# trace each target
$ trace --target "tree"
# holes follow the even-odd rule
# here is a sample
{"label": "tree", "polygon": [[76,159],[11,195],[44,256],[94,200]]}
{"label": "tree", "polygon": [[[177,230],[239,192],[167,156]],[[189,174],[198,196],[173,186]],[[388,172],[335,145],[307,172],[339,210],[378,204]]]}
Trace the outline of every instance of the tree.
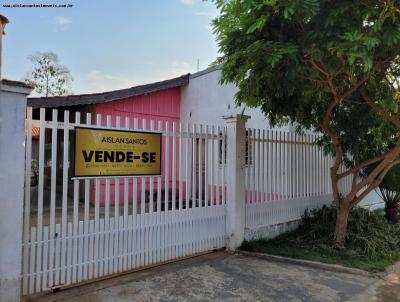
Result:
{"label": "tree", "polygon": [[42,96],[55,96],[64,95],[70,93],[71,83],[73,79],[68,68],[65,66],[60,64],[57,54],[50,52],[39,52],[28,57],[33,64],[33,70],[29,72],[25,80],[30,85],[34,87],[36,92]]}
{"label": "tree", "polygon": [[[216,62],[223,64],[221,83],[235,83],[239,89],[236,98],[237,103],[253,107],[260,107],[273,126],[288,123],[297,124],[299,129],[312,129],[323,134],[321,141],[334,158],[330,171],[332,190],[337,209],[337,217],[335,233],[335,244],[339,247],[344,247],[349,211],[378,186],[390,168],[399,163],[400,141],[398,133],[400,129],[399,108],[400,40],[400,0],[340,0],[336,1],[324,0],[214,0],[221,13],[213,22],[221,55]],[[339,181],[348,176],[353,178],[350,192],[340,192]],[[365,168],[376,165],[366,177],[359,177]]]}

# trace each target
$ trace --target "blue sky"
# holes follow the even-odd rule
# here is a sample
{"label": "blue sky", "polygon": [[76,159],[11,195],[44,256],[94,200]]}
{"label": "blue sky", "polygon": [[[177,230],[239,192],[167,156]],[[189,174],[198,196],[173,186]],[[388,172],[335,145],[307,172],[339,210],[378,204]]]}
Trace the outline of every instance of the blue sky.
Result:
{"label": "blue sky", "polygon": [[[166,79],[197,70],[197,59],[201,70],[205,68],[217,57],[217,45],[209,23],[218,13],[212,1],[192,0],[86,0],[45,1],[1,0],[0,13],[9,18],[10,22],[7,26],[3,42],[3,77],[15,80],[22,80],[32,66],[27,57],[38,51],[53,51],[58,54],[61,62],[69,68],[74,79],[72,88],[74,93],[90,93],[130,87],[136,85]],[[2,4],[30,4],[49,3],[73,4],[73,8],[5,8]]]}

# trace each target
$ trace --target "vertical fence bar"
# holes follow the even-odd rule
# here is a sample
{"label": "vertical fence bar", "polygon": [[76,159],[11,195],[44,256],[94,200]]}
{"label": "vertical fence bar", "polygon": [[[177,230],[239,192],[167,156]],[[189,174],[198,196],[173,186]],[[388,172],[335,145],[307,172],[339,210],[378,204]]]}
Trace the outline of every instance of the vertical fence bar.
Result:
{"label": "vertical fence bar", "polygon": [[294,158],[295,143],[294,140],[294,134],[295,133],[291,132],[289,137],[290,141],[290,167],[289,171],[290,175],[290,198],[295,198],[294,176],[295,171]]}
{"label": "vertical fence bar", "polygon": [[[111,180],[108,176],[105,180],[105,193],[104,226],[104,247],[103,245],[104,253],[104,275],[107,275],[109,272],[110,260],[109,256],[110,248],[110,228],[111,230],[110,223],[110,190]],[[106,124],[107,128],[111,128],[111,115],[107,115],[106,118]]]}
{"label": "vertical fence bar", "polygon": [[165,140],[165,171],[164,175],[165,185],[164,189],[165,193],[164,204],[164,209],[166,212],[169,208],[169,159],[170,161],[169,154],[169,150],[170,146],[169,139],[170,134],[169,123],[167,120],[165,123],[165,133],[166,131]]}
{"label": "vertical fence bar", "polygon": [[[150,247],[151,251],[150,252],[150,264],[156,263],[157,261],[157,253],[156,248],[157,242],[156,237],[157,219],[157,215],[152,215],[151,215],[149,219],[150,219],[150,225],[149,234],[150,238],[149,240],[151,244]],[[150,192],[149,197],[150,201],[149,202],[149,214],[153,214],[154,210],[154,183],[155,177],[150,175],[149,179],[150,183],[149,188]],[[150,120],[150,130],[153,131],[155,130],[155,124],[154,120]]]}
{"label": "vertical fence bar", "polygon": [[49,230],[47,226],[43,227],[43,256],[42,279],[42,288],[43,290],[47,289],[48,285],[47,286],[48,274],[48,251],[49,245],[48,247],[49,240],[48,236],[49,234]]}
{"label": "vertical fence bar", "polygon": [[208,148],[209,130],[209,126],[207,125],[205,126],[205,130],[204,153],[204,194],[205,206],[208,206],[209,191],[208,174],[208,155],[209,151]]}
{"label": "vertical fence bar", "polygon": [[296,170],[295,176],[296,198],[299,198],[300,196],[300,187],[299,189],[300,184],[299,179],[300,175],[299,170],[299,155],[300,157],[299,148],[299,142],[298,135],[299,134],[295,133],[295,164],[296,166],[295,170]]}
{"label": "vertical fence bar", "polygon": [[[79,204],[79,180],[74,178],[73,183],[73,238],[73,244],[72,267],[72,283],[75,283],[77,280],[77,269],[78,237],[79,235],[78,230],[78,226]],[[76,112],[75,117],[75,125],[79,126],[81,117],[80,112]]]}
{"label": "vertical fence bar", "polygon": [[220,203],[220,199],[222,192],[220,192],[220,172],[222,169],[222,157],[223,149],[222,147],[221,130],[219,126],[217,128],[217,149],[218,147],[217,156],[217,162],[216,181],[216,204],[219,205]]}
{"label": "vertical fence bar", "polygon": [[275,174],[276,176],[275,180],[276,184],[275,197],[278,200],[282,199],[281,198],[282,176],[282,160],[281,145],[280,140],[281,142],[281,133],[279,130],[275,130],[275,136],[276,154],[275,152],[276,164]]}
{"label": "vertical fence bar", "polygon": [[257,166],[256,157],[256,129],[254,128],[252,128],[251,134],[252,132],[251,140],[252,150],[251,148],[252,154],[252,165],[251,186],[251,202],[254,203],[256,202],[256,164]]}
{"label": "vertical fence bar", "polygon": [[48,286],[51,287],[54,285],[54,267],[55,269],[54,260],[54,254],[55,222],[55,213],[56,191],[57,165],[57,130],[58,112],[55,108],[52,111],[52,124],[51,155],[51,172],[50,195],[50,214],[49,229],[50,229],[49,236],[50,239],[49,244],[49,275]]}
{"label": "vertical fence bar", "polygon": [[315,145],[315,135],[311,135],[311,140],[312,146],[311,144],[312,152],[312,196],[314,196],[316,195],[317,185],[316,172],[318,168],[316,164],[317,158],[317,149]]}
{"label": "vertical fence bar", "polygon": [[223,127],[222,130],[222,171],[221,170],[222,176],[222,202],[225,206],[226,202],[226,185],[225,181],[226,177],[225,175],[226,165],[226,127]]}
{"label": "vertical fence bar", "polygon": [[308,151],[307,158],[307,187],[306,185],[307,191],[307,197],[311,196],[312,184],[312,177],[311,179],[312,168],[311,163],[312,165],[312,161],[311,142],[311,135],[309,134],[306,135],[306,140],[307,142],[306,147]]}
{"label": "vertical fence bar", "polygon": [[288,199],[289,192],[288,187],[289,183],[288,178],[289,171],[288,170],[288,133],[284,132],[283,135],[283,146],[284,152],[283,150],[284,162],[284,168],[283,172],[284,184],[284,199]]}
{"label": "vertical fence bar", "polygon": [[[90,279],[89,272],[91,270],[92,262],[90,257],[89,259],[89,236],[90,232],[89,227],[89,218],[90,212],[89,214],[90,206],[90,188],[91,188],[89,179],[85,179],[84,182],[84,252],[83,256],[84,260],[83,275],[83,280]],[[86,125],[91,125],[91,113],[86,113]]]}
{"label": "vertical fence bar", "polygon": [[193,124],[192,135],[192,207],[195,207],[196,201],[196,148],[197,150],[196,141],[196,124]]}
{"label": "vertical fence bar", "polygon": [[[114,237],[112,242],[113,250],[112,248],[113,254],[111,255],[113,266],[112,272],[117,274],[118,270],[120,257],[119,259],[119,234],[120,210],[119,206],[120,200],[120,177],[114,177],[114,220],[113,231],[112,233]],[[120,116],[115,116],[115,126],[117,129],[121,129],[121,125]]]}
{"label": "vertical fence bar", "polygon": [[279,168],[278,163],[279,165],[278,148],[278,132],[275,130],[272,131],[273,145],[274,147],[273,152],[271,155],[273,162],[274,169],[272,174],[273,176],[272,180],[274,184],[273,191],[273,200],[276,200],[278,197],[279,188],[278,185],[279,185],[277,181]]}
{"label": "vertical fence bar", "polygon": [[39,176],[38,187],[38,195],[37,218],[37,250],[36,257],[37,255],[36,264],[36,272],[38,275],[36,279],[36,292],[40,291],[41,287],[41,282],[40,275],[42,268],[42,253],[43,219],[43,203],[44,181],[44,168],[45,146],[45,109],[41,107],[40,112],[40,123],[39,146],[39,165],[38,172]]}
{"label": "vertical fence bar", "polygon": [[178,153],[179,151],[178,158],[178,163],[179,167],[178,172],[179,176],[179,185],[178,189],[179,199],[179,210],[182,210],[183,194],[182,189],[183,191],[182,182],[183,173],[182,168],[183,162],[182,151],[183,145],[182,147],[183,141],[183,132],[182,123],[179,123],[179,142],[178,149],[179,147]]}
{"label": "vertical fence bar", "polygon": [[[139,248],[139,230],[140,224],[138,212],[138,178],[134,176],[133,181],[133,196],[132,215],[134,231],[133,245],[132,249],[133,249],[132,257],[133,267],[135,268],[140,265],[139,264],[138,254]],[[134,130],[138,130],[138,119],[134,118],[133,122],[133,126]]]}
{"label": "vertical fence bar", "polygon": [[284,192],[285,178],[284,173],[285,169],[284,156],[284,147],[283,138],[284,134],[283,131],[279,131],[279,138],[278,140],[279,150],[278,154],[279,158],[279,195],[278,199],[281,200],[285,198],[283,198]]}
{"label": "vertical fence bar", "polygon": [[[135,177],[133,179],[133,207],[132,205],[133,211],[133,215],[136,215],[138,210],[137,208],[138,204],[137,205],[138,201],[138,179],[139,178]],[[134,130],[138,130],[138,119],[136,118],[134,118]],[[136,220],[136,216],[134,216],[135,221]]]}
{"label": "vertical fence bar", "polygon": [[[130,250],[129,251],[130,241],[131,233],[130,235],[129,212],[129,178],[125,176],[124,181],[124,198],[123,221],[123,256],[124,254],[123,261],[123,270],[128,270],[128,268],[130,268],[128,257]],[[130,127],[130,121],[129,117],[125,117],[125,126],[124,128],[128,130]],[[154,127],[154,121],[153,123],[153,129]],[[122,270],[122,267],[120,267],[120,270]]]}
{"label": "vertical fence bar", "polygon": [[203,149],[202,151],[203,145],[203,126],[201,123],[199,126],[199,133],[198,152],[198,193],[199,207],[201,207],[203,202],[202,198],[203,198],[202,194],[203,188],[203,156]]}
{"label": "vertical fence bar", "polygon": [[[147,263],[147,255],[145,252],[145,245],[147,240],[145,240],[146,234],[146,229],[147,215],[145,215],[146,211],[146,181],[147,181],[146,177],[141,176],[141,202],[140,223],[141,238],[140,247],[140,264],[142,265],[146,265]],[[142,119],[142,130],[147,130],[147,126],[146,119]]]}
{"label": "vertical fence bar", "polygon": [[271,187],[270,183],[271,175],[271,171],[270,150],[271,144],[270,135],[270,131],[268,130],[266,130],[266,173],[266,189],[267,195],[266,197],[269,202],[271,199]]}
{"label": "vertical fence bar", "polygon": [[[100,228],[100,202],[101,184],[99,178],[95,178],[95,218],[94,229],[95,233],[94,244],[94,277],[96,278],[100,276],[102,272],[100,267],[101,263],[100,254],[100,249],[104,248],[100,245],[100,234],[99,236]],[[101,116],[102,115],[98,114],[96,116],[96,123],[97,127],[100,127],[102,123]]]}
{"label": "vertical fence bar", "polygon": [[[163,222],[164,216],[162,213],[162,199],[161,201],[162,193],[162,177],[158,175],[157,180],[157,220],[156,220],[158,225],[157,230],[157,261],[162,261],[164,256],[163,249],[162,250],[163,244],[163,240],[161,223]],[[157,126],[158,131],[162,132],[163,128],[162,121],[158,121],[158,128]]]}
{"label": "vertical fence bar", "polygon": [[29,262],[30,266],[29,275],[29,286],[28,293],[34,293],[35,285],[35,278],[37,278],[37,276],[35,268],[35,255],[37,242],[36,237],[36,227],[31,227],[30,230],[31,231],[30,238],[30,258]]}
{"label": "vertical fence bar", "polygon": [[215,149],[215,128],[213,125],[211,128],[211,163],[210,170],[211,168],[210,175],[210,182],[211,186],[210,195],[210,201],[211,205],[214,205],[215,199],[214,201],[215,196],[214,191],[215,185],[214,181],[215,177],[214,173],[215,173],[214,167],[216,166],[218,171],[218,163],[215,163],[215,153],[214,155]]}
{"label": "vertical fence bar", "polygon": [[82,281],[82,273],[84,264],[83,260],[84,246],[83,239],[84,241],[84,225],[82,220],[79,220],[78,225],[78,244],[79,248],[78,251],[78,255],[77,266],[78,264],[77,275],[78,273],[77,281],[80,282]]}
{"label": "vertical fence bar", "polygon": [[172,184],[171,191],[172,195],[171,200],[171,209],[172,211],[169,216],[170,222],[170,229],[169,233],[170,239],[171,258],[176,258],[177,254],[176,238],[176,167],[177,163],[176,158],[176,142],[177,138],[176,127],[176,122],[173,121],[172,124],[172,158],[171,162],[172,162],[171,172]]}
{"label": "vertical fence bar", "polygon": [[63,175],[62,198],[62,213],[61,230],[62,234],[61,267],[61,281],[60,279],[61,284],[65,284],[66,280],[65,270],[65,266],[67,243],[67,217],[68,195],[68,179],[69,157],[69,152],[68,154],[69,146],[69,111],[64,111],[63,138]]}
{"label": "vertical fence bar", "polygon": [[265,162],[265,131],[263,128],[262,132],[261,145],[261,167],[262,171],[261,176],[261,202],[265,202],[266,200],[265,193],[266,195],[265,184],[265,169],[266,171]]}
{"label": "vertical fence bar", "polygon": [[323,154],[323,150],[321,146],[319,149],[318,147],[318,194],[323,194],[322,185],[324,175],[323,174],[322,170]]}
{"label": "vertical fence bar", "polygon": [[25,149],[26,153],[25,158],[25,190],[24,213],[24,229],[23,268],[23,294],[27,294],[28,290],[29,256],[29,246],[31,250],[32,248],[29,241],[30,235],[30,225],[31,197],[30,199],[31,191],[32,152],[32,108],[28,106],[27,110],[26,131],[26,145]]}
{"label": "vertical fence bar", "polygon": [[169,226],[169,212],[168,214],[169,206],[169,184],[170,186],[169,177],[170,169],[169,165],[170,157],[169,151],[170,147],[170,132],[169,121],[165,121],[165,148],[164,159],[165,165],[164,182],[165,180],[164,189],[164,207],[163,222],[165,223],[163,227],[163,237],[164,241],[162,242],[163,246],[165,260],[169,259],[170,256],[169,251],[169,244],[168,240],[169,240],[168,234]]}
{"label": "vertical fence bar", "polygon": [[185,208],[189,210],[190,204],[189,206],[190,192],[190,183],[189,174],[190,162],[189,164],[190,159],[189,154],[190,134],[190,125],[186,123],[186,133],[185,152],[185,205],[186,203]]}
{"label": "vertical fence bar", "polygon": [[176,208],[176,167],[177,163],[176,158],[176,141],[177,137],[176,126],[176,122],[173,122],[172,125],[172,172],[172,210],[175,210]]}
{"label": "vertical fence bar", "polygon": [[[154,177],[152,176],[150,176],[150,183],[149,188],[150,192],[149,201],[149,213],[153,213],[154,211]],[[154,131],[154,120],[151,120],[150,123],[150,130],[153,131]]]}
{"label": "vertical fence bar", "polygon": [[[146,177],[142,176],[141,179],[141,214],[144,214],[146,211],[145,205],[146,201]],[[142,130],[147,130],[147,128],[146,119],[142,119]]]}
{"label": "vertical fence bar", "polygon": [[73,226],[71,222],[68,222],[67,225],[67,255],[66,264],[67,262],[66,269],[66,285],[72,284],[71,283],[71,279],[72,259],[72,248],[73,230]]}
{"label": "vertical fence bar", "polygon": [[253,196],[254,200],[253,201],[254,203],[258,203],[258,196],[257,198],[258,192],[257,186],[258,184],[258,172],[259,168],[258,155],[257,153],[258,149],[258,144],[257,139],[258,129],[253,129],[254,131],[253,141],[254,167],[253,171],[254,175],[253,180]]}

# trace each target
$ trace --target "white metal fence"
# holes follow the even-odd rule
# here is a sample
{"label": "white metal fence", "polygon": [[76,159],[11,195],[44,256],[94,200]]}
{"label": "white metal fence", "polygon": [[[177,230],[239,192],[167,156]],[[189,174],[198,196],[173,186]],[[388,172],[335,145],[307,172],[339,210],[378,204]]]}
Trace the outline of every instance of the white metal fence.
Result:
{"label": "white metal fence", "polygon": [[[70,112],[64,111],[59,122],[59,112],[40,109],[40,119],[32,119],[32,110],[28,109],[26,125],[26,171],[22,286],[24,295],[40,292],[55,287],[77,283],[214,249],[225,247],[225,168],[221,163],[225,162],[225,133],[223,128],[180,124],[159,121],[131,120],[127,118],[121,123],[120,119],[97,115],[94,124],[90,113],[82,118],[78,111],[75,115],[74,122],[70,122]],[[98,179],[71,180],[71,161],[72,131],[76,125],[104,127],[116,129],[155,130],[163,132],[163,176],[139,177],[113,177]],[[37,186],[32,186],[32,164],[37,161]],[[37,140],[32,137],[32,129],[40,134]]]}
{"label": "white metal fence", "polygon": [[[331,158],[324,155],[322,149],[314,144],[316,136],[269,130],[247,129],[245,134],[226,130],[232,128],[171,123],[163,121],[149,121],[97,115],[94,122],[90,113],[82,116],[77,111],[73,117],[66,111],[40,109],[38,118],[32,119],[32,110],[28,109],[26,124],[26,164],[22,287],[24,295],[44,291],[55,287],[73,284],[224,247],[232,234],[227,234],[227,223],[232,231],[232,224],[239,225],[235,217],[242,217],[239,229],[256,230],[263,227],[298,220],[306,208],[318,207],[331,201],[331,191],[329,177]],[[116,177],[85,179],[71,179],[72,156],[70,151],[73,147],[72,133],[76,125],[117,129],[150,130],[162,132],[162,176]],[[236,195],[231,183],[226,183],[226,173],[227,167],[241,179],[245,185]],[[245,157],[245,172],[226,160],[227,152]],[[228,135],[247,135],[242,139],[230,139]],[[230,186],[231,200],[227,200],[227,191]],[[246,147],[243,155],[243,146],[239,147],[245,141]],[[32,177],[32,171],[37,171],[37,177]]]}
{"label": "white metal fence", "polygon": [[332,159],[324,154],[322,148],[315,144],[317,136],[313,134],[301,135],[289,132],[272,130],[247,129],[246,156],[246,228],[251,229],[298,220],[307,208],[314,208],[319,207],[332,201],[329,169]]}

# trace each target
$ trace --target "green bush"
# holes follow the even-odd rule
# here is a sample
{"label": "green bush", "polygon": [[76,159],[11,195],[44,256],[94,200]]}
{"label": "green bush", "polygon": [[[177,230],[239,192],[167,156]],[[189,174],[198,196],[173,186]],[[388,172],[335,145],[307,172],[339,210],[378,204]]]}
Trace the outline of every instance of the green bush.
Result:
{"label": "green bush", "polygon": [[[383,256],[387,256],[388,253],[397,252],[400,250],[400,226],[387,223],[386,219],[378,212],[371,211],[358,207],[350,211],[348,222],[348,229],[346,239],[346,248],[360,255],[373,259]],[[316,243],[330,245],[332,244],[336,218],[336,208],[333,206],[328,207],[324,205],[323,209],[307,211],[303,217],[301,225],[296,233],[299,240],[312,241]]]}

